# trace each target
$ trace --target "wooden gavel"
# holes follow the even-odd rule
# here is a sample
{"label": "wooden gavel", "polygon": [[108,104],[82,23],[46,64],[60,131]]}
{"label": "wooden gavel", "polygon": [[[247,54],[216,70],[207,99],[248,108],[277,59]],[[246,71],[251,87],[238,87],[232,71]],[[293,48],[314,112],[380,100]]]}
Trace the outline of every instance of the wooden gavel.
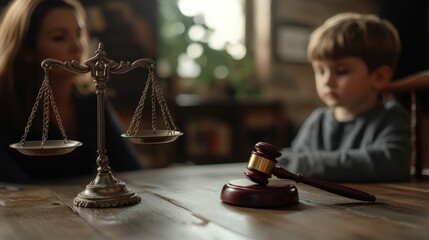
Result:
{"label": "wooden gavel", "polygon": [[250,180],[261,185],[266,185],[269,183],[268,179],[273,175],[279,178],[293,180],[298,183],[301,182],[309,185],[335,194],[354,199],[373,202],[376,200],[376,196],[365,192],[354,189],[325,181],[305,177],[299,174],[294,174],[281,167],[276,166],[277,161],[276,158],[282,156],[278,148],[270,144],[262,142],[258,142],[255,146],[256,151],[253,151],[245,173],[246,177]]}

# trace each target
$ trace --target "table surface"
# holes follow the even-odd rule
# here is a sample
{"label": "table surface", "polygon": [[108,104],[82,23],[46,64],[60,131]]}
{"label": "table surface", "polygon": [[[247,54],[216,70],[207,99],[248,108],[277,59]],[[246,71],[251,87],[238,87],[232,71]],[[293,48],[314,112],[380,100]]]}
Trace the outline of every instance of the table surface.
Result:
{"label": "table surface", "polygon": [[290,182],[298,188],[299,196],[299,203],[282,208],[268,209],[244,208],[223,203],[220,199],[222,186],[231,180],[244,178],[245,163],[213,165],[176,167],[113,174],[116,178],[126,183],[127,187],[140,195],[142,199],[141,204],[115,208],[81,208],[73,205],[73,199],[95,176],[91,177],[59,181],[46,184],[19,185],[0,183],[0,239],[225,239],[229,240],[238,239],[410,239],[429,239],[429,182],[344,184],[376,195],[378,200],[374,203],[357,201],[339,196],[299,183]]}

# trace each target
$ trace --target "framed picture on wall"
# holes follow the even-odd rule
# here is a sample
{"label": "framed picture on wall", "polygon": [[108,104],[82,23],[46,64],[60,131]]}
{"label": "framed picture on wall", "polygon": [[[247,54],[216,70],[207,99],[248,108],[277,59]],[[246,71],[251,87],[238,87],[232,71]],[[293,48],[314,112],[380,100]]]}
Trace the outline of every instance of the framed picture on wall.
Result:
{"label": "framed picture on wall", "polygon": [[310,34],[312,33],[313,29],[312,27],[294,23],[280,23],[274,27],[273,46],[274,56],[280,61],[290,63],[307,63],[306,51]]}

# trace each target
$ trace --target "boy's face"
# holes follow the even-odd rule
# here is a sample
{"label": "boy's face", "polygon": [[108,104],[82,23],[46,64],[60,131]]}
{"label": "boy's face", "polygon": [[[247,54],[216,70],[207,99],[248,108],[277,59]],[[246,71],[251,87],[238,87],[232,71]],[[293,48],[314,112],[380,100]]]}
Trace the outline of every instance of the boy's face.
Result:
{"label": "boy's face", "polygon": [[376,101],[377,93],[377,89],[374,87],[375,75],[369,72],[366,64],[360,58],[354,57],[345,57],[335,60],[314,60],[312,64],[314,72],[317,92],[320,98],[326,105],[340,108],[352,114],[359,114],[371,108]]}

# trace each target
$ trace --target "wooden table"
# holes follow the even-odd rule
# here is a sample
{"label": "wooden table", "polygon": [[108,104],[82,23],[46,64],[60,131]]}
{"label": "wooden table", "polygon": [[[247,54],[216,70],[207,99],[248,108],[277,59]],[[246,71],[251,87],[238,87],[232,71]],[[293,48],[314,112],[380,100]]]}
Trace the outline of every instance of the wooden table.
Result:
{"label": "wooden table", "polygon": [[259,239],[263,240],[286,239],[429,239],[429,182],[358,184],[344,184],[376,195],[378,200],[374,203],[361,202],[338,196],[298,183],[292,183],[298,187],[300,200],[298,204],[276,209],[258,209],[239,207],[223,203],[220,199],[220,192],[223,185],[231,180],[244,177],[245,163],[197,166],[175,167],[120,174],[114,173],[115,177],[123,181],[142,197],[142,202],[136,205],[117,208],[97,209],[75,207],[72,203],[73,199],[95,175],[87,178],[60,181],[48,184],[22,185],[0,184],[0,239],[185,239],[219,239],[223,240],[244,239]]}

